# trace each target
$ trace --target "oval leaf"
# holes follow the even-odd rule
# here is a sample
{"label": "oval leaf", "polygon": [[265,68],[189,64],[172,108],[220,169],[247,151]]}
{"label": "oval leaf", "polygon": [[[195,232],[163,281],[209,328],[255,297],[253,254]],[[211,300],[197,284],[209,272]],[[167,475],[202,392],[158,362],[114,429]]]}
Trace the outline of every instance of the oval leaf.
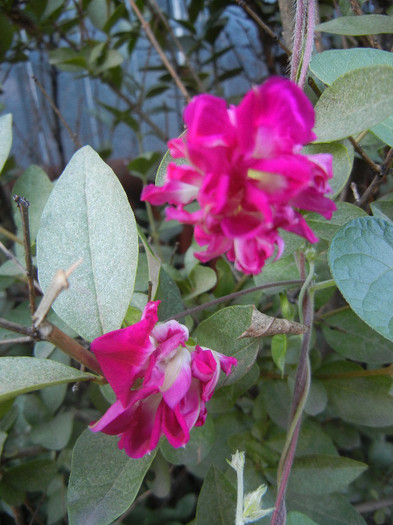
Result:
{"label": "oval leaf", "polygon": [[92,148],[86,146],[77,152],[72,158],[54,188],[45,207],[37,240],[37,257],[40,285],[46,290],[55,272],[60,269],[66,269],[81,258],[83,262],[70,277],[70,289],[62,293],[55,302],[53,308],[62,319],[87,340],[91,340],[106,332],[120,328],[132,296],[138,259],[138,240],[134,216],[119,181],[112,171]]}
{"label": "oval leaf", "polygon": [[328,85],[332,84],[338,77],[351,70],[373,65],[388,65],[393,66],[393,56],[390,52],[377,49],[367,48],[354,48],[350,49],[338,49],[328,50],[314,55],[310,63],[310,70],[323,82]]}
{"label": "oval leaf", "polygon": [[94,379],[94,375],[80,371],[76,369],[51,360],[26,357],[2,357],[0,360],[0,403],[21,394],[41,389],[49,386],[78,381]]}
{"label": "oval leaf", "polygon": [[316,121],[315,131],[319,142],[327,142],[341,139],[360,132],[385,120],[388,115],[387,108],[393,108],[393,66],[372,65],[368,67],[352,70],[339,77],[322,94],[315,107]]}
{"label": "oval leaf", "polygon": [[376,34],[393,33],[393,17],[384,15],[364,15],[360,16],[348,16],[340,17],[318,25],[315,28],[316,31],[326,32],[334,34],[359,36],[364,35]]}
{"label": "oval leaf", "polygon": [[352,220],[337,232],[332,241],[329,252],[329,263],[332,275],[341,292],[356,314],[371,327],[389,340],[393,341],[393,225],[385,220],[373,217],[363,217]]}
{"label": "oval leaf", "polygon": [[100,433],[95,434],[86,429],[78,439],[74,447],[68,493],[69,525],[108,525],[129,508],[137,494],[147,471],[154,458],[155,452],[140,459],[130,459],[123,450],[119,450],[117,446],[118,436],[110,436]]}
{"label": "oval leaf", "polygon": [[237,339],[250,327],[254,306],[231,306],[223,309],[217,312],[207,319],[200,323],[195,333],[197,344],[236,358],[238,363],[229,376],[225,378],[225,385],[231,384],[239,379],[247,373],[251,368],[256,358],[259,346],[259,342],[252,339]]}

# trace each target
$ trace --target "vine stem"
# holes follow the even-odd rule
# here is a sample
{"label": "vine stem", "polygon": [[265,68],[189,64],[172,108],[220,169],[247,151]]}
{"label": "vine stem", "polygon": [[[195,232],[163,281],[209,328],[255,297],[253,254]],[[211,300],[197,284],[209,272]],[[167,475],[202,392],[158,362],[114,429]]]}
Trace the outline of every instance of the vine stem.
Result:
{"label": "vine stem", "polygon": [[309,353],[314,312],[314,295],[309,286],[314,273],[314,264],[311,260],[309,273],[306,280],[303,285],[299,299],[299,309],[302,313],[302,321],[309,329],[303,336],[302,347],[296,377],[291,409],[290,423],[286,439],[279,463],[277,473],[277,479],[278,491],[275,504],[275,510],[272,516],[271,525],[285,525],[286,519],[285,495],[290,474],[296,450],[296,447],[301,425],[303,411],[307,400],[311,381],[311,376],[309,358]]}
{"label": "vine stem", "polygon": [[197,313],[197,312],[219,304],[227,302],[235,299],[241,296],[257,291],[274,287],[279,286],[293,286],[303,284],[305,280],[289,280],[287,281],[281,281],[273,283],[270,283],[242,290],[223,296],[200,305],[184,311],[174,315],[168,318],[163,321],[164,322],[181,318]]}

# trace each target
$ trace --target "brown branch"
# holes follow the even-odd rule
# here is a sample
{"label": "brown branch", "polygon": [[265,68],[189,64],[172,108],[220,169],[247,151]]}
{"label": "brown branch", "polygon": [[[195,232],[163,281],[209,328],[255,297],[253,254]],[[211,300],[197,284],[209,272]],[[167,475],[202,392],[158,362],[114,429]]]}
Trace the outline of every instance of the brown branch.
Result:
{"label": "brown branch", "polygon": [[94,354],[85,348],[76,341],[67,335],[50,322],[44,321],[37,330],[37,334],[39,338],[50,342],[70,356],[88,368],[101,375],[104,376],[100,366]]}
{"label": "brown branch", "polygon": [[188,103],[191,98],[186,88],[167,58],[161,47],[155,37],[148,23],[144,18],[142,14],[134,1],[135,0],[129,0],[132,8],[140,22],[149,40],[153,46],[155,48],[163,63],[172,77],[180,91],[186,100]]}
{"label": "brown branch", "polygon": [[272,38],[285,52],[289,56],[291,56],[291,51],[285,44],[285,43],[280,40],[270,28],[267,24],[265,24],[257,14],[248,5],[244,0],[235,0],[238,5],[243,8],[252,19]]}
{"label": "brown branch", "polygon": [[31,250],[31,243],[29,225],[28,210],[30,203],[23,197],[14,194],[13,198],[17,205],[21,215],[25,256],[26,272],[28,284],[29,296],[29,302],[31,315],[33,315],[35,310],[35,296],[34,273]]}
{"label": "brown branch", "polygon": [[72,130],[64,118],[62,114],[53,101],[37,78],[37,77],[33,76],[33,79],[36,84],[43,95],[49,103],[52,109],[57,116],[60,120],[69,134],[71,139],[78,150],[82,147],[82,145],[77,136]]}

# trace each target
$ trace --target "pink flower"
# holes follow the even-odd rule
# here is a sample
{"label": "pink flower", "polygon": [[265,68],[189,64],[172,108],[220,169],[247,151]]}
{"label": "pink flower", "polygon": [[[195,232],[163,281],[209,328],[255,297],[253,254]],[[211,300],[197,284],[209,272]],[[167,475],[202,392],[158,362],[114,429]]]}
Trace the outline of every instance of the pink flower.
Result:
{"label": "pink flower", "polygon": [[[141,198],[155,205],[170,204],[166,211],[167,219],[194,225],[194,235],[198,244],[207,248],[194,255],[204,263],[225,253],[237,269],[249,274],[259,274],[267,258],[277,252],[277,257],[281,255],[284,245],[278,230],[280,228],[304,237],[311,243],[318,240],[302,216],[298,209],[318,212],[329,219],[336,208],[334,202],[323,195],[331,190],[327,181],[332,177],[332,158],[329,154],[301,155],[301,147],[316,138],[312,130],[315,118],[312,105],[300,89],[288,80],[274,77],[248,93],[237,107],[233,106],[228,109],[224,100],[210,95],[200,95],[194,98],[185,109],[183,117],[188,130],[185,135],[168,143],[172,157],[186,159],[187,164],[169,163],[165,184],[161,187],[150,185],[144,188]],[[195,211],[190,211],[184,207],[196,200],[200,207]]]}
{"label": "pink flower", "polygon": [[92,431],[121,436],[118,445],[129,457],[138,458],[153,450],[157,445],[161,436],[165,435],[172,446],[176,448],[185,445],[190,437],[190,430],[195,426],[203,426],[206,416],[206,402],[210,400],[216,387],[221,369],[228,375],[237,363],[236,359],[199,346],[191,347],[186,345],[189,336],[187,328],[175,321],[158,324],[157,309],[159,301],[148,303],[143,312],[141,321],[129,327],[108,333],[94,340],[91,347],[108,381],[116,394],[116,401],[98,421],[90,426]]}

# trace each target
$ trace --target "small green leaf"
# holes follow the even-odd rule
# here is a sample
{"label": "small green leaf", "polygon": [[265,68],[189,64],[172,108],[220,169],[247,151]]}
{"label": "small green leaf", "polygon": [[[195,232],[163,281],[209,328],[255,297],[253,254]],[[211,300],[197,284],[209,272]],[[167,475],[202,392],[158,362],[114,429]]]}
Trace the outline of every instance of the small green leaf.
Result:
{"label": "small green leaf", "polygon": [[12,114],[7,114],[0,117],[0,174],[8,157],[11,148],[12,142]]}
{"label": "small green leaf", "polygon": [[30,491],[45,490],[56,473],[57,471],[57,466],[55,461],[44,459],[32,460],[11,468],[6,471],[7,482],[11,484],[13,488],[19,491]]}
{"label": "small green leaf", "polygon": [[288,489],[298,493],[303,493],[307,495],[324,495],[342,490],[367,469],[367,465],[349,458],[333,455],[316,454],[308,456],[303,456],[295,460],[291,472]]}
{"label": "small green leaf", "polygon": [[373,330],[353,313],[355,312],[348,309],[327,318],[322,327],[323,334],[329,346],[341,355],[349,359],[361,362],[372,363],[389,363],[393,362],[393,343],[386,341],[386,339]]}
{"label": "small green leaf", "polygon": [[339,361],[325,366],[318,370],[318,375],[322,379],[329,398],[329,407],[331,411],[346,422],[358,425],[363,425],[373,427],[386,427],[393,424],[393,399],[391,392],[393,383],[391,378],[386,376],[374,377],[334,377],[338,374],[362,371],[362,368],[354,363],[343,361]]}
{"label": "small green leaf", "polygon": [[317,496],[301,494],[295,494],[287,496],[287,505],[289,510],[296,510],[304,514],[314,521],[319,525],[366,525],[366,521],[362,517],[350,504],[347,497],[340,494],[319,495]]}
{"label": "small green leaf", "polygon": [[315,131],[319,142],[328,142],[341,139],[360,132],[385,120],[389,113],[386,108],[393,108],[393,66],[382,65],[374,65],[349,71],[338,78],[323,92],[315,107],[316,121]]}
{"label": "small green leaf", "polygon": [[353,165],[354,153],[353,148],[349,141],[346,141],[345,144],[339,143],[327,143],[325,144],[321,143],[306,145],[301,152],[308,155],[313,154],[328,153],[333,156],[333,179],[329,180],[329,184],[332,190],[332,193],[328,195],[333,199],[340,193],[345,186],[352,170]]}
{"label": "small green leaf", "polygon": [[326,32],[334,34],[358,36],[365,35],[378,34],[393,33],[393,17],[382,15],[364,15],[360,16],[346,16],[337,18],[320,24],[315,27],[316,31]]}
{"label": "small green leaf", "polygon": [[91,340],[109,331],[117,329],[121,326],[133,292],[138,256],[138,239],[134,217],[126,196],[117,177],[92,148],[86,146],[75,154],[59,179],[48,200],[43,213],[37,240],[37,259],[40,284],[46,290],[57,270],[68,268],[82,258],[82,263],[69,278],[70,288],[61,294],[55,302],[53,308],[62,319],[87,340]]}
{"label": "small green leaf", "polygon": [[95,376],[64,365],[51,360],[26,357],[2,357],[0,360],[0,402],[10,399],[24,393],[59,384],[93,379]]}
{"label": "small green leaf", "polygon": [[215,439],[215,429],[213,419],[208,415],[204,425],[200,427],[196,427],[191,430],[190,439],[188,443],[184,447],[176,448],[172,447],[167,440],[164,440],[160,448],[165,458],[173,464],[196,465],[200,463],[207,455],[210,451]]}
{"label": "small green leaf", "polygon": [[362,68],[373,65],[388,65],[393,66],[393,57],[391,52],[377,49],[367,48],[353,48],[349,49],[338,49],[328,50],[314,55],[310,63],[310,70],[315,75],[325,84],[330,85],[339,77],[345,73],[354,69]]}
{"label": "small green leaf", "polygon": [[[169,162],[173,162],[178,165],[187,165],[190,163],[186,159],[182,158],[178,158],[174,159],[170,154],[169,149],[164,156],[158,168],[155,180],[155,184],[158,186],[164,185],[166,178],[166,174]],[[179,136],[181,137],[187,132],[184,132]]]}
{"label": "small green leaf", "polygon": [[393,114],[386,119],[381,122],[375,126],[371,127],[370,130],[375,135],[381,140],[391,147],[393,147]]}
{"label": "small green leaf", "polygon": [[286,352],[287,350],[287,338],[285,334],[279,334],[272,337],[271,347],[272,357],[274,362],[283,375],[284,372]]}
{"label": "small green leaf", "polygon": [[34,427],[31,433],[31,438],[34,443],[42,446],[50,450],[62,450],[67,444],[71,436],[73,424],[73,413],[69,412],[64,413],[60,413],[48,422]]}
{"label": "small green leaf", "polygon": [[317,523],[308,517],[304,514],[294,511],[288,513],[286,521],[286,525],[318,525]]}
{"label": "small green leaf", "polygon": [[393,222],[393,200],[378,200],[370,203],[370,207],[372,212],[375,217],[383,219],[387,221]]}
{"label": "small green leaf", "polygon": [[353,219],[359,217],[368,217],[367,213],[359,207],[347,202],[336,202],[337,210],[333,213],[332,217],[329,221],[319,214],[315,213],[308,213],[306,216],[307,223],[312,229],[319,239],[323,239],[329,241],[331,241],[334,236],[341,227]]}
{"label": "small green leaf", "polygon": [[238,380],[250,370],[256,358],[259,346],[259,342],[253,339],[248,338],[242,339],[236,339],[250,326],[253,306],[233,306],[222,309],[200,323],[195,333],[195,337],[199,345],[206,347],[224,354],[235,357],[238,361],[237,365],[233,370],[229,377],[225,377],[224,384],[227,385],[231,384]]}
{"label": "small green leaf", "polygon": [[184,300],[188,300],[192,298],[196,297],[212,289],[216,285],[217,281],[217,276],[214,270],[210,267],[204,266],[198,264],[191,270],[189,278],[190,278],[192,288],[191,292],[184,297]]}
{"label": "small green leaf", "polygon": [[4,444],[8,436],[9,435],[5,432],[0,430],[0,457],[1,459]]}
{"label": "small green leaf", "polygon": [[205,478],[200,494],[197,505],[196,518],[196,525],[228,525],[234,523],[236,510],[236,490],[226,477],[217,469],[212,465]]}
{"label": "small green leaf", "polygon": [[[38,166],[32,165],[26,169],[22,175],[17,180],[13,188],[13,193],[26,198],[30,202],[29,211],[29,223],[30,235],[32,243],[35,241],[39,228],[42,214],[46,203],[52,190],[53,186],[46,173]],[[22,238],[22,227],[20,213],[16,206],[14,208],[14,220],[20,237]]]}
{"label": "small green leaf", "polygon": [[160,300],[161,302],[158,308],[158,315],[160,320],[163,320],[182,311],[183,307],[182,298],[179,290],[175,282],[165,270],[162,266],[159,270],[159,277],[157,290],[154,296],[154,300]]}
{"label": "small green leaf", "polygon": [[[300,280],[300,274],[295,259],[292,254],[291,256],[281,258],[277,261],[268,262],[259,275],[254,276],[254,281],[256,286],[259,286],[280,281],[295,280]],[[268,288],[263,292],[268,295],[275,295],[288,289],[287,285]]]}
{"label": "small green leaf", "polygon": [[86,429],[79,438],[74,447],[68,493],[68,513],[70,525],[108,525],[126,511],[135,499],[147,471],[156,454],[152,453],[140,459],[130,459],[123,450],[119,450],[117,446],[118,436],[110,436],[100,433],[95,434]]}
{"label": "small green leaf", "polygon": [[329,252],[329,263],[332,275],[344,297],[359,317],[375,330],[388,339],[393,341],[393,296],[392,292],[393,272],[393,225],[389,222],[373,217],[362,217],[349,222],[337,232],[332,241]]}

